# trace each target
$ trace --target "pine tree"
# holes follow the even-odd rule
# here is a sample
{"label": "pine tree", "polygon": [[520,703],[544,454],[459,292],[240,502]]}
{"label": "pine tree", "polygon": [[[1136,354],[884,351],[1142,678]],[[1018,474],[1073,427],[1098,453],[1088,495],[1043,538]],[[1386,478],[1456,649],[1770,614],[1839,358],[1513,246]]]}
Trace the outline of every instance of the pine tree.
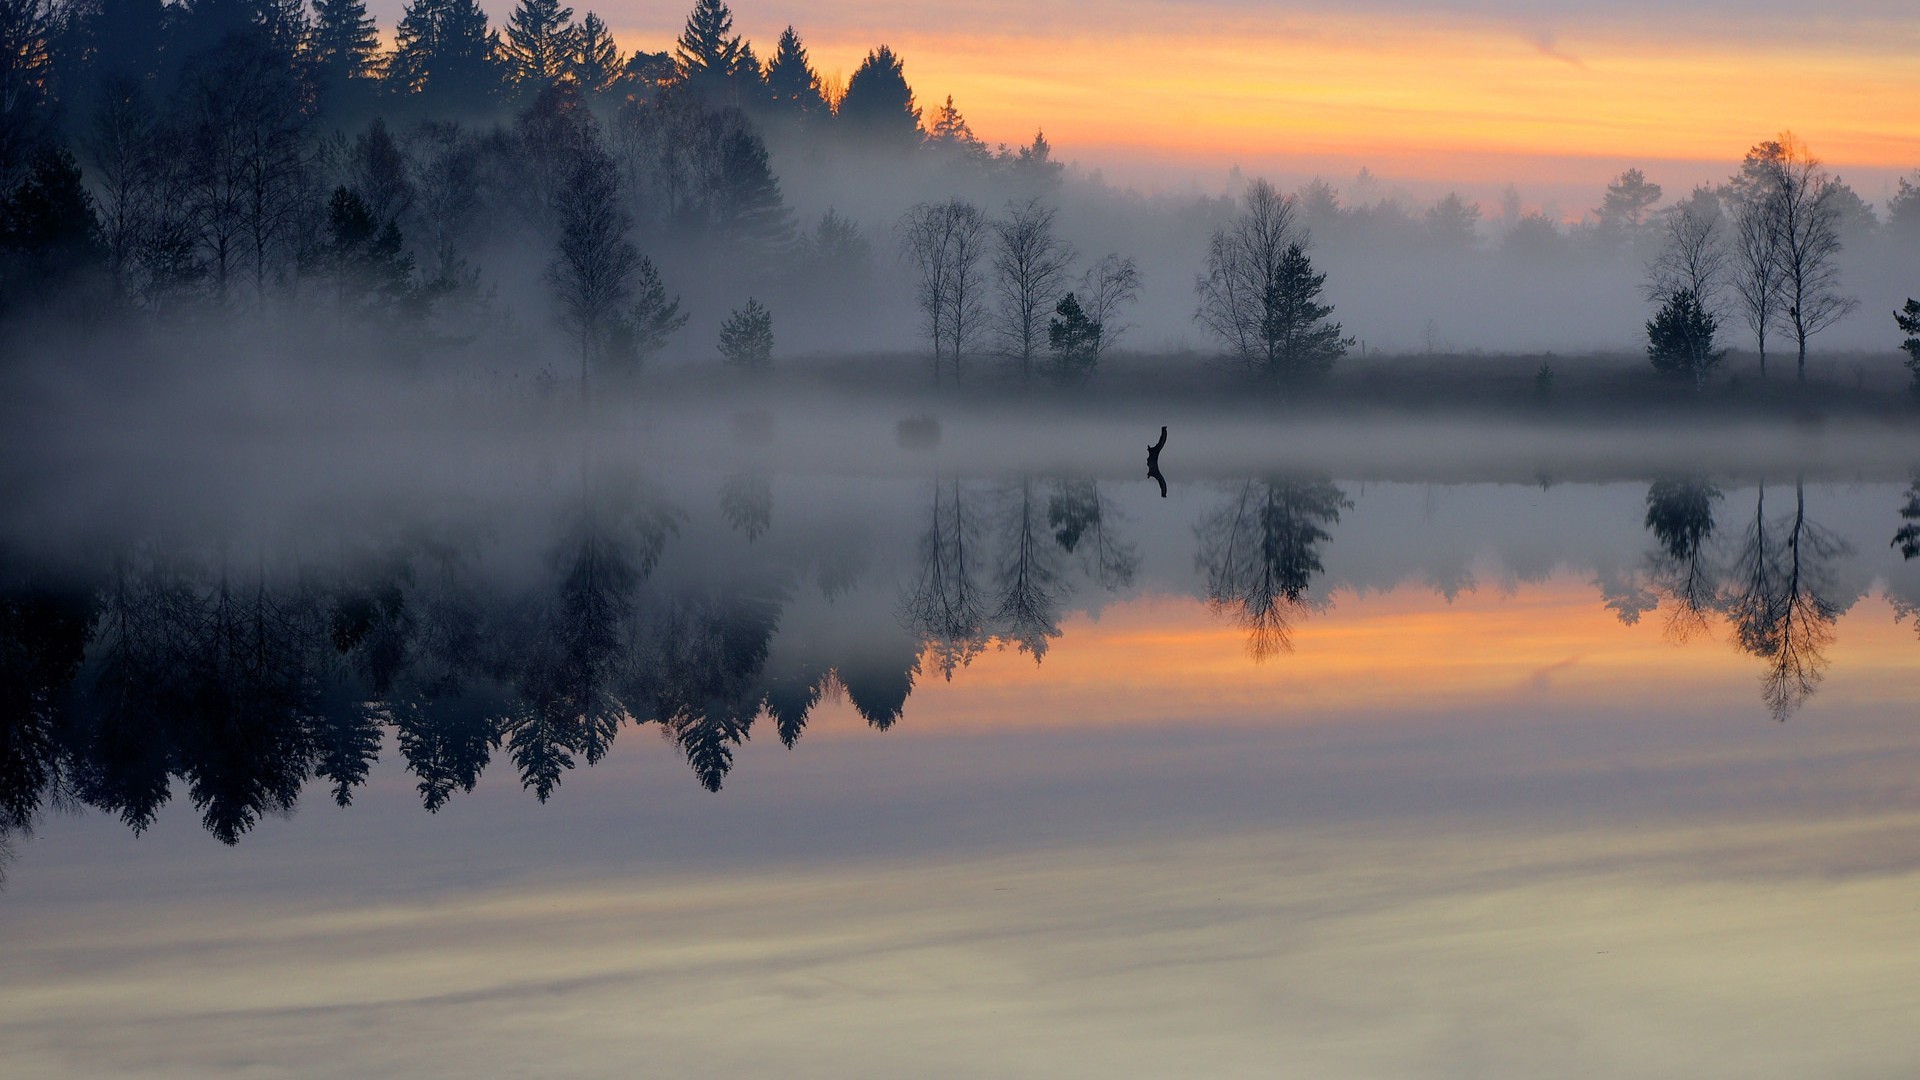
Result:
{"label": "pine tree", "polygon": [[1647,353],[1654,368],[1664,373],[1691,377],[1697,389],[1703,388],[1709,372],[1724,359],[1725,351],[1713,348],[1718,321],[1701,303],[1692,290],[1683,288],[1673,293],[1653,319],[1646,324],[1648,338]]}
{"label": "pine tree", "polygon": [[1053,357],[1056,376],[1067,378],[1090,374],[1097,360],[1102,329],[1101,324],[1087,316],[1074,293],[1069,292],[1060,300],[1048,325],[1048,344]]}
{"label": "pine tree", "polygon": [[642,257],[633,278],[634,303],[610,331],[606,358],[609,375],[620,380],[630,380],[648,360],[659,353],[669,338],[687,323],[689,316],[681,311],[679,297],[670,298],[652,260]]}
{"label": "pine tree", "polygon": [[1334,307],[1314,302],[1324,286],[1326,274],[1314,272],[1309,258],[1299,243],[1290,244],[1264,287],[1259,335],[1264,348],[1264,368],[1268,373],[1291,379],[1324,376],[1351,345],[1353,340],[1341,337],[1341,324],[1324,322]]}
{"label": "pine tree", "polygon": [[530,96],[561,78],[568,70],[576,53],[577,31],[572,22],[572,9],[561,5],[560,0],[521,0],[509,17],[501,53],[509,79],[521,95]]}
{"label": "pine tree", "polygon": [[844,128],[857,136],[881,145],[907,148],[918,146],[921,140],[921,111],[915,104],[912,91],[904,76],[903,61],[887,46],[883,45],[869,53],[849,80],[846,93],[839,105],[838,120]]}
{"label": "pine tree", "polygon": [[390,312],[408,300],[412,292],[413,258],[405,253],[402,235],[393,219],[380,221],[365,200],[346,186],[337,187],[328,203],[327,244],[322,253],[322,268],[335,282],[336,306],[343,315],[364,315]]}
{"label": "pine tree", "polygon": [[789,25],[781,36],[774,55],[766,69],[765,80],[770,98],[777,111],[807,119],[828,115],[829,110],[821,89],[819,77],[811,66],[806,49],[793,27]]}
{"label": "pine tree", "polygon": [[1913,377],[1912,388],[1916,394],[1920,394],[1920,301],[1910,298],[1905,301],[1904,310],[1894,314],[1900,330],[1908,335],[1901,347],[1909,356],[1905,363]]}
{"label": "pine tree", "polygon": [[928,127],[927,140],[929,145],[965,160],[985,161],[990,155],[986,144],[977,137],[954,103],[953,97],[948,95],[943,105],[936,110]]}
{"label": "pine tree", "polygon": [[749,298],[744,307],[731,312],[720,331],[719,348],[726,362],[750,370],[763,371],[770,365],[773,346],[772,322],[770,313],[753,298]]}
{"label": "pine tree", "polygon": [[596,13],[588,12],[580,25],[570,63],[570,72],[583,91],[590,93],[602,93],[608,91],[621,76],[621,63],[617,47],[604,21]]}

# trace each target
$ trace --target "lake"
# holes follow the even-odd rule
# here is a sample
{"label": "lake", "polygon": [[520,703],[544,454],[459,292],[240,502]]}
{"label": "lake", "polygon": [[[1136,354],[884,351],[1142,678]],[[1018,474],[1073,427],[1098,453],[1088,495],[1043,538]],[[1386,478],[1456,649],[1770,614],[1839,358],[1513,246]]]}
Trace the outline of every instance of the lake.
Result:
{"label": "lake", "polygon": [[10,855],[0,896],[0,1032],[11,1076],[896,1076],[1902,1075],[1913,1070],[1920,991],[1920,500],[1898,432],[1552,432],[1512,427],[1171,422],[1162,489],[1142,468],[1159,422],[848,406],[844,416],[791,416],[765,408],[661,410],[593,428],[461,426],[461,437],[372,420],[363,431],[96,430],[12,454],[0,552],[6,711],[0,770]]}

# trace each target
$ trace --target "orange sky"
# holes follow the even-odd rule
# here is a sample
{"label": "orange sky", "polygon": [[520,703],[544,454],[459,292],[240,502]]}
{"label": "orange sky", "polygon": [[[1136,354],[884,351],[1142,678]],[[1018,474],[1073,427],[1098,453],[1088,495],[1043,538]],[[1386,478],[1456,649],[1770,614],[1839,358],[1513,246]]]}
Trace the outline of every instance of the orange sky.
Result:
{"label": "orange sky", "polygon": [[[1513,6],[1458,4],[1449,13],[1376,1],[1355,13],[1214,5],[1102,5],[1101,15],[1074,17],[1046,2],[1017,6],[977,0],[935,14],[842,3],[802,10],[736,4],[736,24],[765,56],[787,20],[796,24],[823,74],[849,75],[867,49],[884,40],[901,53],[922,107],[933,108],[949,93],[987,141],[1025,141],[1041,126],[1065,156],[1125,177],[1217,174],[1233,164],[1272,174],[1349,176],[1360,167],[1407,181],[1599,183],[1630,163],[1678,185],[1722,175],[1750,144],[1789,127],[1875,201],[1897,172],[1920,168],[1919,10],[1903,15],[1867,0],[1863,15],[1850,19],[1844,2],[1819,16],[1693,12],[1689,22],[1652,7],[1636,18],[1562,11],[1552,22],[1469,9]],[[650,7],[610,15],[626,44],[663,49],[679,29],[680,12]]]}

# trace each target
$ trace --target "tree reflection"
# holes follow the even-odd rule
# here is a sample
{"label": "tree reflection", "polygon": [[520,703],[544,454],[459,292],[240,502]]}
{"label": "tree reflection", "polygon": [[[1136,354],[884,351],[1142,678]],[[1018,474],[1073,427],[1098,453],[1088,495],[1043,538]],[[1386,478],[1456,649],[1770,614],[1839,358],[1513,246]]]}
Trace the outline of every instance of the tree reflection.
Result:
{"label": "tree reflection", "polygon": [[1907,503],[1900,511],[1900,515],[1907,523],[1896,532],[1893,543],[1901,551],[1904,561],[1920,557],[1920,477],[1916,477],[1906,493]]}
{"label": "tree reflection", "polygon": [[1670,605],[1666,630],[1671,639],[1682,642],[1703,631],[1718,603],[1720,581],[1709,550],[1715,527],[1715,503],[1723,500],[1723,493],[1714,485],[1700,478],[1666,478],[1654,482],[1647,493],[1645,525],[1660,545],[1650,556],[1650,588]]}
{"label": "tree reflection", "polygon": [[997,602],[992,618],[999,633],[1039,661],[1043,659],[1052,639],[1060,635],[1061,604],[1066,592],[1061,545],[1055,543],[1045,519],[1033,478],[1025,475],[1012,487],[999,536],[1000,546],[995,571]]}
{"label": "tree reflection", "polygon": [[919,540],[918,573],[905,605],[906,621],[913,632],[928,643],[944,676],[950,681],[956,668],[971,662],[987,641],[985,603],[979,586],[981,520],[960,480],[941,481],[935,478],[930,516]]}
{"label": "tree reflection", "polygon": [[1831,563],[1849,549],[1840,539],[1807,518],[1803,483],[1796,483],[1793,516],[1770,522],[1766,516],[1764,484],[1757,490],[1755,511],[1733,561],[1725,606],[1739,648],[1769,663],[1763,679],[1763,698],[1775,719],[1784,720],[1800,708],[1822,678],[1840,605],[1835,600]]}
{"label": "tree reflection", "polygon": [[1331,537],[1328,527],[1338,522],[1341,510],[1353,508],[1342,490],[1329,480],[1288,477],[1245,482],[1224,505],[1204,519],[1196,528],[1199,544],[1196,566],[1205,573],[1207,602],[1216,610],[1227,612],[1249,632],[1249,651],[1259,660],[1291,649],[1292,624],[1299,614],[1323,606],[1306,599],[1314,576],[1323,571],[1320,548]]}

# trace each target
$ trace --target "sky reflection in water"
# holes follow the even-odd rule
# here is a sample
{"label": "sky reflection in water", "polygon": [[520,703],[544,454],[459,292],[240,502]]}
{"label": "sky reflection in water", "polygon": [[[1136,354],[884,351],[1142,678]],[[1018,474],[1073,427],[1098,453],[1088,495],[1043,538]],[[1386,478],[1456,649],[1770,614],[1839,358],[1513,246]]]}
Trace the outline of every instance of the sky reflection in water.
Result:
{"label": "sky reflection in water", "polygon": [[10,638],[47,645],[93,627],[70,681],[31,686],[45,723],[15,726],[5,794],[36,835],[16,835],[0,919],[8,957],[0,1026],[16,1074],[595,1074],[629,1070],[739,1074],[1731,1075],[1898,1071],[1920,990],[1915,964],[1914,666],[1920,563],[1901,558],[1905,485],[1666,480],[1561,486],[1377,484],[1289,474],[1179,485],[1037,476],[846,480],[742,470],[657,477],[597,470],[508,515],[473,505],[407,522],[375,514],[287,537],[143,532],[94,566],[22,554],[8,575]]}

